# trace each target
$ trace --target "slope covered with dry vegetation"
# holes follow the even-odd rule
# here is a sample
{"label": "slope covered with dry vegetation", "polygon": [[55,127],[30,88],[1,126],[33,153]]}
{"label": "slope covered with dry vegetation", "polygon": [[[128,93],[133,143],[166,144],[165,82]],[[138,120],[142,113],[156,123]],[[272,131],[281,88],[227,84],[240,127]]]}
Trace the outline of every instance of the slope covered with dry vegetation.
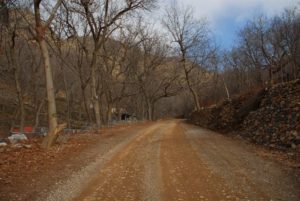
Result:
{"label": "slope covered with dry vegetation", "polygon": [[263,89],[256,93],[248,94],[246,96],[238,97],[230,101],[224,102],[214,107],[204,109],[199,112],[194,112],[191,116],[191,121],[198,125],[223,132],[229,132],[233,134],[238,135],[258,144],[262,144],[270,147],[284,149],[293,149],[300,152],[300,80],[296,80],[287,83],[279,84],[267,89]]}

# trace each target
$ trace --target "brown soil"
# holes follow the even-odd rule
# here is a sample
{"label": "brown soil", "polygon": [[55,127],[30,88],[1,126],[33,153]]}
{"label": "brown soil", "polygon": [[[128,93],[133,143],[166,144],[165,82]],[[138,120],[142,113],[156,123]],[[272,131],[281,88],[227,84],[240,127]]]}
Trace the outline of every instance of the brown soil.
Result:
{"label": "brown soil", "polygon": [[157,122],[118,128],[106,129],[101,135],[85,134],[75,136],[56,146],[47,152],[40,149],[36,146],[30,149],[13,150],[0,153],[1,164],[0,169],[0,200],[61,200],[84,200],[88,201],[101,200],[171,200],[279,200],[297,201],[300,196],[300,170],[295,165],[291,166],[273,161],[277,156],[273,154],[262,154],[261,150],[240,140],[228,138],[216,133],[194,126],[186,124],[179,120],[167,120]]}
{"label": "brown soil", "polygon": [[145,169],[147,161],[139,160],[139,155],[144,153],[144,147],[146,146],[154,132],[161,125],[157,124],[145,130],[143,130],[141,134],[128,145],[119,153],[114,156],[97,175],[93,181],[89,185],[81,194],[76,200],[108,200],[106,201],[115,200],[142,200],[143,192],[143,188],[141,188],[143,181]]}
{"label": "brown soil", "polygon": [[233,200],[240,198],[241,196],[231,191],[226,185],[225,181],[217,175],[214,174],[197,155],[197,154],[185,136],[183,129],[179,124],[174,125],[172,130],[167,133],[163,142],[162,143],[162,150],[161,161],[163,180],[165,185],[163,195],[163,200],[220,200],[228,198],[235,199]]}
{"label": "brown soil", "polygon": [[[1,150],[0,157],[0,201],[27,200],[29,201],[37,199],[41,194],[47,194],[54,184],[56,184],[63,180],[66,180],[73,172],[77,172],[83,167],[92,162],[101,151],[105,152],[115,146],[129,136],[126,132],[122,132],[124,129],[130,133],[145,126],[145,124],[140,125],[135,125],[121,126],[114,128],[106,129],[102,129],[99,134],[88,133],[72,135],[65,135],[60,138],[58,144],[48,150],[44,150],[40,146],[42,139],[38,138],[30,139],[26,144],[33,146],[30,148],[13,148],[9,146]],[[108,150],[100,150],[104,147]]]}

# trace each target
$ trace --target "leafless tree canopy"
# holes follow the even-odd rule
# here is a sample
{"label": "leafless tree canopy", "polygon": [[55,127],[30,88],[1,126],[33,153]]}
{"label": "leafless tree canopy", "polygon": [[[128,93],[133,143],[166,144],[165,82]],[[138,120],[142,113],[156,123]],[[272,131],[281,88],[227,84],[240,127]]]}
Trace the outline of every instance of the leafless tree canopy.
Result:
{"label": "leafless tree canopy", "polygon": [[300,78],[300,19],[299,8],[287,9],[280,14],[271,18],[261,15],[250,21],[239,31],[237,44],[229,50],[221,50],[215,42],[207,20],[194,18],[193,9],[173,3],[166,8],[158,29],[148,22],[147,15],[157,8],[156,0],[58,0],[54,1],[38,0],[19,1],[15,0],[2,0],[0,4],[0,87],[1,131],[18,125],[22,131],[27,125],[48,127],[49,131],[44,143],[46,148],[54,144],[60,129],[66,126],[72,128],[92,127],[96,129],[102,126],[125,118],[154,120],[159,118],[181,116],[231,97],[258,88]]}

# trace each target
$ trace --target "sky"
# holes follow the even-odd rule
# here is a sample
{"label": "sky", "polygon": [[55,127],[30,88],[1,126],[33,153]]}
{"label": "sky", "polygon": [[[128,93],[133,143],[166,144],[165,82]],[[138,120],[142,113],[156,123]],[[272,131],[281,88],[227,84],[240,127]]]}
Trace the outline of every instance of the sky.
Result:
{"label": "sky", "polygon": [[[258,15],[264,14],[270,17],[283,12],[285,8],[291,8],[296,6],[300,6],[300,0],[177,0],[179,5],[191,6],[194,12],[195,18],[206,18],[209,22],[215,38],[220,47],[224,49],[228,49],[233,46],[236,40],[236,36],[238,31],[247,21],[252,19]],[[159,4],[161,9],[160,11],[162,14],[164,8],[174,0],[159,0]]]}

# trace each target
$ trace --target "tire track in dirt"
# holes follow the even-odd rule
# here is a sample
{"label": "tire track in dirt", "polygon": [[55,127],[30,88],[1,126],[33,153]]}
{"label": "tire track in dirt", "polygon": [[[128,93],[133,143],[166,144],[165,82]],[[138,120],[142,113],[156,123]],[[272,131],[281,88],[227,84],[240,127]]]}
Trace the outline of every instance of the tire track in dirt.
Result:
{"label": "tire track in dirt", "polygon": [[166,125],[162,128],[155,132],[155,133],[152,138],[148,138],[148,140],[142,154],[138,155],[141,157],[137,160],[143,161],[145,166],[144,181],[144,195],[142,199],[142,200],[153,201],[157,201],[161,200],[161,191],[163,183],[162,184],[161,175],[161,168],[160,159],[161,149],[160,151],[161,144],[161,140],[165,132],[171,128],[172,127],[172,123],[165,122]]}
{"label": "tire track in dirt", "polygon": [[295,170],[288,168],[284,168],[273,162],[262,158],[256,155],[252,147],[247,146],[245,143],[231,139],[214,132],[191,125],[182,124],[185,129],[185,134],[190,141],[199,158],[203,159],[208,167],[217,175],[224,179],[230,188],[243,195],[244,200],[256,200],[260,201],[271,200],[285,200],[294,201],[299,200],[300,193],[299,189],[300,189],[299,177],[297,177]]}
{"label": "tire track in dirt", "polygon": [[116,200],[120,201],[123,200],[158,200],[160,196],[160,173],[159,169],[160,165],[157,161],[159,162],[160,149],[160,139],[163,132],[168,126],[164,123],[157,123],[146,130],[142,133],[128,145],[119,153],[113,157],[99,173],[94,181],[90,183],[88,188],[78,197],[74,200],[94,201],[97,200],[107,201]]}
{"label": "tire track in dirt", "polygon": [[[61,200],[90,201],[140,201],[144,200],[151,201],[158,201],[162,200],[169,201],[184,200],[188,201],[207,200],[243,200],[247,201],[284,200],[296,201],[299,196],[299,180],[292,178],[291,171],[285,172],[283,168],[254,154],[254,149],[213,132],[186,124],[179,120],[170,120],[166,121],[159,121],[153,124],[136,129],[126,130],[120,134],[124,137],[117,140],[124,139],[116,143],[110,144],[110,148],[96,155],[96,160],[81,172],[78,173],[67,182],[67,187],[56,188],[56,194],[50,195],[49,199],[41,199],[49,201]],[[118,136],[111,135],[113,140]],[[72,188],[74,180],[76,188]]]}
{"label": "tire track in dirt", "polygon": [[162,196],[163,200],[190,200],[194,201],[201,200],[240,200],[241,195],[233,192],[227,187],[225,182],[219,177],[214,174],[200,159],[186,138],[183,130],[178,121],[174,125],[173,129],[166,133],[161,146],[161,156],[162,174],[164,185]]}
{"label": "tire track in dirt", "polygon": [[69,176],[67,180],[62,180],[52,186],[44,192],[44,191],[39,194],[36,200],[51,201],[64,201],[71,200],[80,195],[81,191],[93,181],[94,176],[98,174],[99,170],[103,168],[112,158],[114,156],[123,150],[126,146],[134,141],[143,131],[149,127],[147,124],[147,127],[143,126],[139,127],[127,128],[126,130],[122,129],[118,129],[114,132],[122,132],[116,136],[113,134],[108,134],[112,137],[107,138],[103,138],[96,146],[83,153],[79,157],[83,158],[81,157],[90,157],[95,158],[87,165],[82,164],[82,168],[78,171],[74,172]]}

